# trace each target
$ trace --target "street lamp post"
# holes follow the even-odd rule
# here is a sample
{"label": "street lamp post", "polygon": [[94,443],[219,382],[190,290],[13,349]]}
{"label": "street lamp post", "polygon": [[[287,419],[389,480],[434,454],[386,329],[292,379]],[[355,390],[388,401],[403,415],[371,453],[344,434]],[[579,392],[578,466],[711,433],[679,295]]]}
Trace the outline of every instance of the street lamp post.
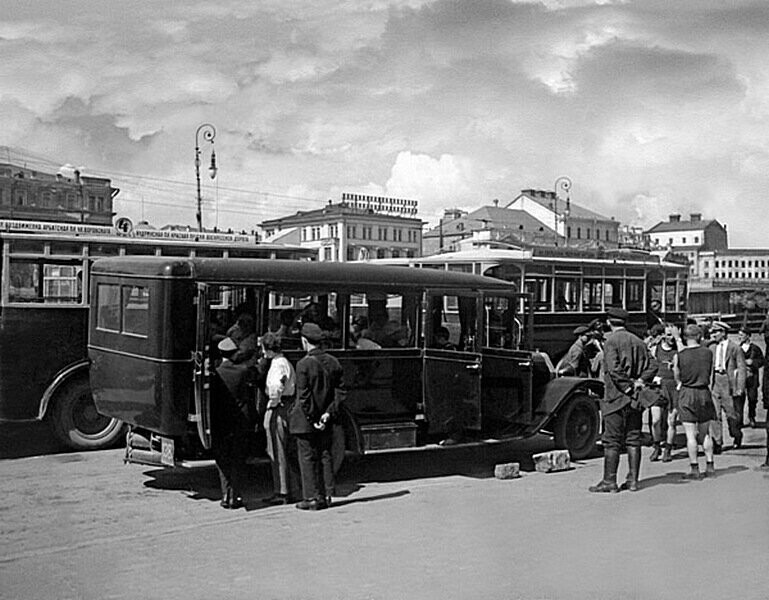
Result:
{"label": "street lamp post", "polygon": [[555,239],[554,243],[557,248],[558,244],[558,231],[557,227],[558,223],[558,193],[559,189],[566,193],[566,208],[564,214],[568,216],[570,209],[570,202],[569,193],[572,183],[569,177],[563,176],[557,178],[554,184],[554,201],[553,205],[554,215],[554,221]]}
{"label": "street lamp post", "polygon": [[[202,131],[204,140],[209,142],[213,145],[216,131],[213,125],[205,123],[198,127],[196,131],[195,152],[195,163],[197,190],[197,212],[196,214],[198,229],[201,233],[203,231],[202,216],[202,205],[200,178],[200,157],[201,151],[199,145],[199,138]],[[217,171],[215,151],[212,146],[211,160],[209,168],[209,173],[212,180],[216,177]]]}

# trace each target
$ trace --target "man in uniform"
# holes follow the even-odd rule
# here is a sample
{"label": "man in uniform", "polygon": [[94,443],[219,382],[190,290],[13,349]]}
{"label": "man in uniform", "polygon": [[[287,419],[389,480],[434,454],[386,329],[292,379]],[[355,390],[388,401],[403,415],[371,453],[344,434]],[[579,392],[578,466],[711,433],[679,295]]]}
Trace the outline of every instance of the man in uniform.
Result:
{"label": "man in uniform", "polygon": [[590,362],[586,354],[587,345],[592,341],[591,330],[588,326],[578,326],[573,333],[577,338],[566,353],[561,359],[556,366],[556,374],[559,376],[569,376],[588,377],[590,374]]}
{"label": "man in uniform", "polygon": [[610,308],[607,312],[607,321],[611,330],[604,345],[604,374],[605,390],[601,405],[604,427],[602,438],[604,451],[604,476],[599,483],[589,488],[590,492],[614,493],[620,491],[616,482],[620,453],[623,448],[627,450],[629,471],[624,487],[631,491],[637,491],[641,458],[641,444],[642,410],[637,401],[637,392],[653,379],[656,368],[643,341],[625,329],[628,313],[622,308]]}
{"label": "man in uniform", "polygon": [[338,360],[321,348],[326,335],[317,323],[307,322],[301,327],[301,341],[307,355],[300,360],[296,367],[296,399],[289,413],[289,432],[296,437],[302,484],[303,500],[296,504],[296,508],[304,510],[320,510],[328,507],[334,486],[332,447],[333,437],[333,422],[346,395],[342,368]]}
{"label": "man in uniform", "polygon": [[712,389],[712,395],[716,412],[716,419],[712,420],[710,424],[715,454],[721,454],[723,443],[722,411],[726,414],[729,433],[734,438],[734,448],[740,448],[742,443],[742,433],[735,406],[735,401],[744,393],[746,377],[746,366],[745,357],[741,347],[726,337],[730,326],[721,321],[714,321],[711,326],[711,336],[712,344],[710,348],[714,356],[714,371]]}

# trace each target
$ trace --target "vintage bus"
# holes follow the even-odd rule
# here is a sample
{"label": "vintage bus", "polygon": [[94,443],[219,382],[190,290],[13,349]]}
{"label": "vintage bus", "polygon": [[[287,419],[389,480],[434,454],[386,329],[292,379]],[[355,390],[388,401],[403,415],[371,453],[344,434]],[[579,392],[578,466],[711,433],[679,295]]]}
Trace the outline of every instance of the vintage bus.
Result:
{"label": "vintage bus", "polygon": [[171,232],[151,230],[121,234],[113,227],[88,224],[3,220],[0,226],[0,421],[11,422],[47,419],[59,441],[74,449],[95,449],[112,445],[123,438],[123,426],[118,420],[98,414],[92,401],[88,379],[87,337],[90,264],[99,257],[143,255],[217,257],[311,258],[315,254],[302,248],[257,244],[252,236],[229,234]]}
{"label": "vintage bus", "polygon": [[[354,263],[125,257],[96,261],[92,267],[91,314],[89,345],[91,387],[99,413],[130,424],[126,461],[150,464],[190,464],[188,459],[203,456],[211,444],[209,382],[213,358],[213,323],[231,323],[243,309],[253,316],[259,332],[275,331],[286,314],[298,323],[310,304],[328,333],[328,350],[341,361],[348,390],[342,419],[335,427],[335,456],[424,446],[460,440],[470,443],[550,432],[559,447],[567,448],[576,460],[593,451],[600,425],[598,402],[603,383],[595,380],[555,376],[547,355],[527,350],[532,333],[529,297],[505,281],[469,274]],[[303,354],[297,337],[284,337],[285,355],[295,363]],[[450,345],[436,348],[436,333],[443,328],[449,331]]]}
{"label": "vintage bus", "polygon": [[628,328],[642,337],[650,325],[660,320],[683,324],[686,314],[688,268],[686,264],[663,259],[649,252],[622,250],[613,251],[583,250],[568,248],[536,247],[529,249],[507,249],[484,245],[474,248],[424,257],[407,259],[383,259],[372,262],[478,274],[511,282],[517,289],[531,294],[534,324],[533,348],[546,351],[555,362],[566,352],[574,339],[572,332],[578,325],[588,325],[593,319],[601,318],[608,307],[623,307],[630,313]]}

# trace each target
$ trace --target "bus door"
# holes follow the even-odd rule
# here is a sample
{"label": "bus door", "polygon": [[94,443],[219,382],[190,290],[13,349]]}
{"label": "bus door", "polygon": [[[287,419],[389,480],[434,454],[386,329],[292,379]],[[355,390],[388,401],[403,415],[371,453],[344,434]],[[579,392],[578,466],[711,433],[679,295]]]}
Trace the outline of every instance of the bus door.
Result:
{"label": "bus door", "polygon": [[429,434],[445,434],[458,437],[463,431],[479,431],[481,427],[481,356],[477,340],[480,298],[478,294],[457,293],[453,294],[428,292],[424,334],[425,338],[423,390],[424,408]]}
{"label": "bus door", "polygon": [[209,334],[210,312],[210,285],[198,282],[196,299],[197,307],[195,348],[193,352],[194,375],[194,413],[192,417],[196,422],[198,435],[204,448],[210,449],[211,445],[210,381],[211,357],[210,347],[211,339]]}
{"label": "bus door", "polygon": [[527,295],[505,292],[488,292],[483,295],[480,343],[483,355],[481,379],[482,385],[482,413],[484,430],[491,432],[504,432],[517,425],[525,426],[532,420],[533,365],[531,352],[526,350],[527,320],[526,312]]}

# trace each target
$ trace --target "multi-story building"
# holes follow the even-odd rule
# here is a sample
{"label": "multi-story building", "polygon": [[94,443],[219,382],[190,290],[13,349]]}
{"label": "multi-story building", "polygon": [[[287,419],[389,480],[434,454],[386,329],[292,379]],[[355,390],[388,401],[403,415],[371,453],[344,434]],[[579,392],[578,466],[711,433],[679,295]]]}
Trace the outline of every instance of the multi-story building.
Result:
{"label": "multi-story building", "polygon": [[11,219],[112,225],[113,211],[113,200],[119,190],[111,186],[111,180],[106,178],[86,176],[75,170],[72,178],[57,174],[45,173],[10,163],[0,163],[0,218]]}
{"label": "multi-story building", "polygon": [[728,246],[728,237],[726,227],[713,219],[703,221],[701,213],[691,213],[689,221],[681,221],[681,214],[670,214],[668,222],[661,222],[654,226],[646,232],[652,248],[657,249],[665,248],[678,254],[685,256],[690,262],[690,276],[694,279],[702,277],[704,273],[701,269],[700,255],[704,252],[726,250]]}
{"label": "multi-story building", "polygon": [[416,257],[421,255],[423,222],[416,217],[418,202],[411,200],[343,193],[339,204],[328,203],[324,208],[308,211],[301,211],[289,216],[264,221],[258,225],[266,241],[299,245],[318,249],[319,260],[344,262],[380,258]]}
{"label": "multi-story building", "polygon": [[592,248],[616,248],[618,244],[618,224],[614,219],[605,217],[571,202],[557,198],[555,192],[530,189],[525,189],[505,207],[499,207],[497,199],[492,206],[483,206],[471,212],[466,212],[455,209],[448,209],[438,226],[425,233],[423,251],[424,255],[453,250],[463,239],[472,237],[475,232],[484,231],[485,238],[520,246],[547,245]]}

